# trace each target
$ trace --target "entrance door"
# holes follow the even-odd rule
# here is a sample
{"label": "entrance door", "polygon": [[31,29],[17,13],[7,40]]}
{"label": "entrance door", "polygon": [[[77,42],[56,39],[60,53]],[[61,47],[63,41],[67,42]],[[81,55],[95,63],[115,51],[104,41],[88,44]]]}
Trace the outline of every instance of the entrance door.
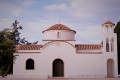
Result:
{"label": "entrance door", "polygon": [[62,60],[61,59],[57,59],[53,61],[53,77],[63,77],[64,75],[64,64]]}
{"label": "entrance door", "polygon": [[108,59],[107,62],[107,77],[109,78],[113,78],[114,76],[114,61],[112,59]]}

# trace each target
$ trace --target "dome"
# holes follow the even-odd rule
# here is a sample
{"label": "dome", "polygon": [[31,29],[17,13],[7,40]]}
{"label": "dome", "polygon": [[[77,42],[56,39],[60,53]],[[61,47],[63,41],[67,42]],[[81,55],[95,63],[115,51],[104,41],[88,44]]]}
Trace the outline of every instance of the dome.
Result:
{"label": "dome", "polygon": [[72,31],[76,33],[76,31],[72,30],[68,27],[62,24],[56,24],[47,29],[43,31],[43,32],[51,30],[63,30]]}
{"label": "dome", "polygon": [[114,23],[110,21],[106,21],[103,25],[102,23],[102,26],[107,24],[114,25],[116,25]]}
{"label": "dome", "polygon": [[47,29],[43,31],[44,36],[43,39],[45,41],[49,41],[53,40],[51,41],[55,40],[59,40],[70,41],[74,41],[75,40],[74,36],[76,33],[77,32],[73,30],[66,26],[62,24],[56,24]]}

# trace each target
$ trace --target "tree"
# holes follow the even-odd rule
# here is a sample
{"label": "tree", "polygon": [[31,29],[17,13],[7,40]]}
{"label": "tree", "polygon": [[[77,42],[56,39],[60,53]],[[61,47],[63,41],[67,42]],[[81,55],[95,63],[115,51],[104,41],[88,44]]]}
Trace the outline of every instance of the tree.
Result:
{"label": "tree", "polygon": [[18,22],[19,23],[16,19],[15,21],[12,25],[11,28],[7,29],[9,28],[3,29],[5,30],[0,31],[0,73],[3,77],[10,73],[12,73],[13,64],[15,60],[16,56],[15,58],[15,55],[12,54],[15,53],[15,49],[16,45],[28,45],[35,44],[33,45],[37,44],[38,41],[32,43],[27,41],[27,40],[24,39],[26,38],[20,38],[20,34],[22,34],[18,31],[21,30],[22,30],[22,26],[18,26]]}
{"label": "tree", "polygon": [[39,43],[38,42],[38,41],[32,43],[26,40],[24,39],[26,38],[20,38],[20,34],[22,34],[18,31],[23,29],[22,26],[18,26],[18,22],[19,23],[16,19],[15,22],[12,24],[11,28],[12,36],[14,37],[12,37],[15,43],[15,45],[24,45],[22,44],[26,45],[24,44],[30,45]]}
{"label": "tree", "polygon": [[10,29],[5,29],[1,31],[0,32],[0,72],[2,76],[3,74],[3,77],[7,75],[9,73],[10,69],[12,66],[13,61],[14,57],[13,54],[15,51],[15,45],[13,44],[15,44],[13,40],[12,39],[12,35],[10,31],[8,30]]}
{"label": "tree", "polygon": [[120,74],[120,20],[115,27],[114,32],[117,33],[117,46],[118,50],[117,48],[118,52],[118,74]]}

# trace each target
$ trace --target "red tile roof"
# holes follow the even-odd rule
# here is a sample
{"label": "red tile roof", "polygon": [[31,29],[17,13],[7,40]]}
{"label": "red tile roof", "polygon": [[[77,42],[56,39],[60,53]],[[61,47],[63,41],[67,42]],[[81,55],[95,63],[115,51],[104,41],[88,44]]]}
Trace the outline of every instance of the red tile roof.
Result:
{"label": "red tile roof", "polygon": [[17,45],[16,48],[16,50],[40,50],[41,47],[42,49],[42,45]]}
{"label": "red tile roof", "polygon": [[76,44],[75,46],[77,50],[100,50],[101,49],[101,45],[99,44]]}
{"label": "red tile roof", "polygon": [[[99,44],[76,44],[75,46],[77,50],[97,50],[101,49],[101,45]],[[17,45],[16,48],[16,50],[40,50],[41,47],[42,49],[42,45]]]}
{"label": "red tile roof", "polygon": [[62,24],[56,24],[47,29],[43,31],[43,32],[51,30],[65,30],[72,31],[76,33],[76,31],[72,30],[68,27]]}
{"label": "red tile roof", "polygon": [[110,21],[107,21],[103,24],[102,25],[106,24],[110,24],[115,25],[114,23]]}

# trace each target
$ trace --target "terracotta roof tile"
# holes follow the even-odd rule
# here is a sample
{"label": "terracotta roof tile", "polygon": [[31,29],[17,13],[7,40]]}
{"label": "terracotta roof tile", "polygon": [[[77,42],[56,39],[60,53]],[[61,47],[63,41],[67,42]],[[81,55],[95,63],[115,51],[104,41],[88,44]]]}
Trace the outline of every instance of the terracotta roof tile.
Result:
{"label": "terracotta roof tile", "polygon": [[103,24],[102,25],[106,24],[110,24],[115,25],[114,23],[110,21],[107,21]]}
{"label": "terracotta roof tile", "polygon": [[68,27],[62,24],[56,24],[47,29],[43,31],[43,32],[51,30],[65,30],[72,31],[76,33],[76,31],[72,30]]}
{"label": "terracotta roof tile", "polygon": [[17,45],[16,48],[16,50],[40,50],[41,47],[42,49],[42,45]]}
{"label": "terracotta roof tile", "polygon": [[101,45],[99,44],[76,44],[75,46],[77,50],[100,50],[101,49]]}

